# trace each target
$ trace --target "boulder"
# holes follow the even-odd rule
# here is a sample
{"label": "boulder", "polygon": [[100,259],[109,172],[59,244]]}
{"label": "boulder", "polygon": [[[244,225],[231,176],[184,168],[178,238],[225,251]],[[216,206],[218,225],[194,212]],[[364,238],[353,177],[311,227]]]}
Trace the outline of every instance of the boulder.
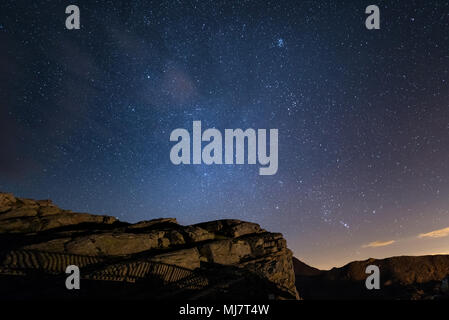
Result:
{"label": "boulder", "polygon": [[152,261],[158,262],[166,264],[173,265],[193,270],[200,267],[200,255],[197,248],[191,248],[187,249],[183,249],[171,252],[169,252],[152,256],[150,259]]}
{"label": "boulder", "polygon": [[229,219],[225,220],[220,220],[203,223],[201,223],[194,226],[199,227],[209,232],[214,234],[218,234],[233,238],[244,236],[244,235],[256,233],[265,231],[257,224],[249,222],[245,222],[238,220]]}
{"label": "boulder", "polygon": [[240,261],[251,256],[251,247],[247,241],[238,240],[230,239],[222,240],[211,242],[201,246],[200,249],[201,255],[205,257],[208,262],[213,263],[225,265],[234,265],[240,263]]}
{"label": "boulder", "polygon": [[0,220],[12,219],[16,218],[31,217],[37,216],[38,212],[39,211],[35,208],[24,207],[20,207],[16,209],[11,209],[7,212],[4,213],[0,215]]}
{"label": "boulder", "polygon": [[190,242],[194,242],[192,243],[204,241],[211,240],[215,238],[215,234],[204,229],[198,226],[192,225],[194,226],[188,226],[184,228],[184,232],[186,236],[187,241]]}
{"label": "boulder", "polygon": [[160,219],[156,219],[138,222],[138,223],[128,226],[128,229],[143,229],[151,227],[158,225],[165,224],[178,224],[176,218],[158,218]]}
{"label": "boulder", "polygon": [[0,233],[31,233],[47,231],[51,229],[73,226],[90,223],[91,224],[107,225],[115,222],[118,220],[113,217],[92,215],[85,213],[77,213],[61,211],[51,213],[47,212],[41,217],[37,213],[39,209],[25,209],[19,208],[18,210],[12,209],[8,212],[1,215],[6,215],[5,219],[0,219]]}
{"label": "boulder", "polygon": [[0,193],[0,214],[9,210],[15,205],[16,201],[15,197],[10,193]]}
{"label": "boulder", "polygon": [[156,231],[145,234],[123,233],[105,233],[95,234],[77,238],[65,245],[67,253],[83,255],[90,255],[94,256],[98,255],[103,256],[120,256],[127,255],[158,248],[168,247],[169,241],[163,241],[165,233],[161,231]]}

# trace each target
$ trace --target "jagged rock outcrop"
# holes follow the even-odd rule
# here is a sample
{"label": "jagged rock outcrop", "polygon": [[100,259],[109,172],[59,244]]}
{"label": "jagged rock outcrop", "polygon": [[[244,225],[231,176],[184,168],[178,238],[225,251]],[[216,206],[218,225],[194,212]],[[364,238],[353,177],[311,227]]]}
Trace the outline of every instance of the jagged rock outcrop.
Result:
{"label": "jagged rock outcrop", "polygon": [[[228,297],[233,299],[253,297],[262,298],[297,299],[291,252],[281,234],[266,232],[258,224],[236,220],[220,220],[188,226],[179,225],[175,219],[165,218],[129,224],[112,217],[73,212],[58,208],[49,200],[35,200],[18,198],[8,193],[0,193],[0,281],[4,282],[0,287],[16,286],[17,277],[27,277],[37,286],[43,276],[65,276],[64,269],[71,264],[79,265],[82,278],[92,282],[89,286],[92,293],[84,292],[87,297],[99,294],[113,295],[109,282],[135,283],[134,287],[127,287],[127,297],[171,298],[188,293],[189,297],[206,298]],[[48,294],[60,294],[61,289],[56,288]],[[17,296],[21,297],[20,291],[16,290]],[[146,285],[151,280],[151,286]]]}
{"label": "jagged rock outcrop", "polygon": [[0,233],[13,233],[28,234],[64,227],[86,223],[101,224],[99,225],[111,224],[118,221],[113,217],[93,215],[85,213],[75,213],[68,210],[63,210],[55,206],[51,200],[34,200],[30,199],[16,198],[11,193],[0,193]]}

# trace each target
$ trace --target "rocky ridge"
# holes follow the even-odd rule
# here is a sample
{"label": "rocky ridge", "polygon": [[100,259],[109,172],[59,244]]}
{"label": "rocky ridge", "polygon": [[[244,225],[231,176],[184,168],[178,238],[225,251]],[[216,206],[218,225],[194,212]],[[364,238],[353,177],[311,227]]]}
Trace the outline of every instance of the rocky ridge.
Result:
{"label": "rocky ridge", "polygon": [[[362,261],[354,261],[340,268],[334,268],[328,271],[318,270],[307,265],[294,258],[296,284],[305,300],[328,299],[337,300],[346,299],[384,299],[407,300],[432,300],[449,299],[449,255],[431,255],[427,256],[401,256],[382,259],[369,259]],[[366,290],[365,281],[368,276],[365,272],[368,265],[374,265],[380,268],[380,290]]]}
{"label": "rocky ridge", "polygon": [[[38,288],[41,280],[46,277],[62,277],[67,264],[77,264],[81,269],[82,278],[87,280],[89,288],[93,288],[90,293],[85,290],[83,297],[90,297],[99,293],[111,294],[110,286],[120,286],[120,292],[126,291],[128,297],[139,297],[146,298],[165,297],[216,298],[227,297],[235,299],[251,297],[277,299],[298,299],[292,262],[292,255],[282,234],[267,232],[257,224],[238,220],[221,220],[186,226],[179,225],[174,218],[164,218],[132,224],[120,221],[113,217],[74,212],[57,207],[51,200],[37,200],[18,198],[9,193],[0,193],[0,281],[4,281],[3,288],[10,286],[21,287],[16,284],[26,278]],[[61,294],[60,289],[48,290],[48,297]],[[21,291],[16,289],[17,298],[21,298]],[[144,285],[150,281],[152,286]]]}

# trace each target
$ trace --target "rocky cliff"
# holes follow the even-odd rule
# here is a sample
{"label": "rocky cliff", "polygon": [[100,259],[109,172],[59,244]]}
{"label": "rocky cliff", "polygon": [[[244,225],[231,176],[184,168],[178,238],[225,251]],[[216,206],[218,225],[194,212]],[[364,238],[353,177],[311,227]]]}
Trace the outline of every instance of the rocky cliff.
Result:
{"label": "rocky cliff", "polygon": [[[8,193],[0,193],[0,296],[12,298],[34,298],[37,293],[40,298],[66,297],[97,298],[111,297],[118,298],[143,298],[162,299],[166,298],[229,299],[257,298],[268,299],[299,299],[295,284],[291,252],[281,234],[266,232],[258,224],[236,220],[221,220],[186,226],[179,225],[175,219],[158,219],[131,224],[120,221],[113,217],[79,213],[61,209],[48,200],[35,200],[18,198]],[[68,265],[77,265],[81,270],[82,288],[75,293],[66,289],[63,280],[66,276],[65,271]]]}

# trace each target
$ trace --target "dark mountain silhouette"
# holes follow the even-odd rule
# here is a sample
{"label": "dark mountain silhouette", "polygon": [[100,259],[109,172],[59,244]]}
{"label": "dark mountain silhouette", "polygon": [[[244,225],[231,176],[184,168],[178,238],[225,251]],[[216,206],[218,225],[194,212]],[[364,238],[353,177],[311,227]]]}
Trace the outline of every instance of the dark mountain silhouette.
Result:
{"label": "dark mountain silhouette", "polygon": [[293,257],[293,264],[295,275],[296,276],[314,276],[319,275],[323,272],[322,271],[316,268],[310,266],[299,260],[295,257]]}
{"label": "dark mountain silhouette", "polygon": [[[294,258],[296,285],[303,299],[330,299],[334,300],[347,299],[398,299],[411,300],[434,299],[448,299],[449,255],[433,255],[431,256],[404,256],[381,259],[372,259],[352,262],[340,268],[334,268],[328,271],[320,271],[305,264]],[[381,290],[368,290],[365,284],[366,278],[370,275],[365,272],[368,265],[374,265],[379,266]]]}

